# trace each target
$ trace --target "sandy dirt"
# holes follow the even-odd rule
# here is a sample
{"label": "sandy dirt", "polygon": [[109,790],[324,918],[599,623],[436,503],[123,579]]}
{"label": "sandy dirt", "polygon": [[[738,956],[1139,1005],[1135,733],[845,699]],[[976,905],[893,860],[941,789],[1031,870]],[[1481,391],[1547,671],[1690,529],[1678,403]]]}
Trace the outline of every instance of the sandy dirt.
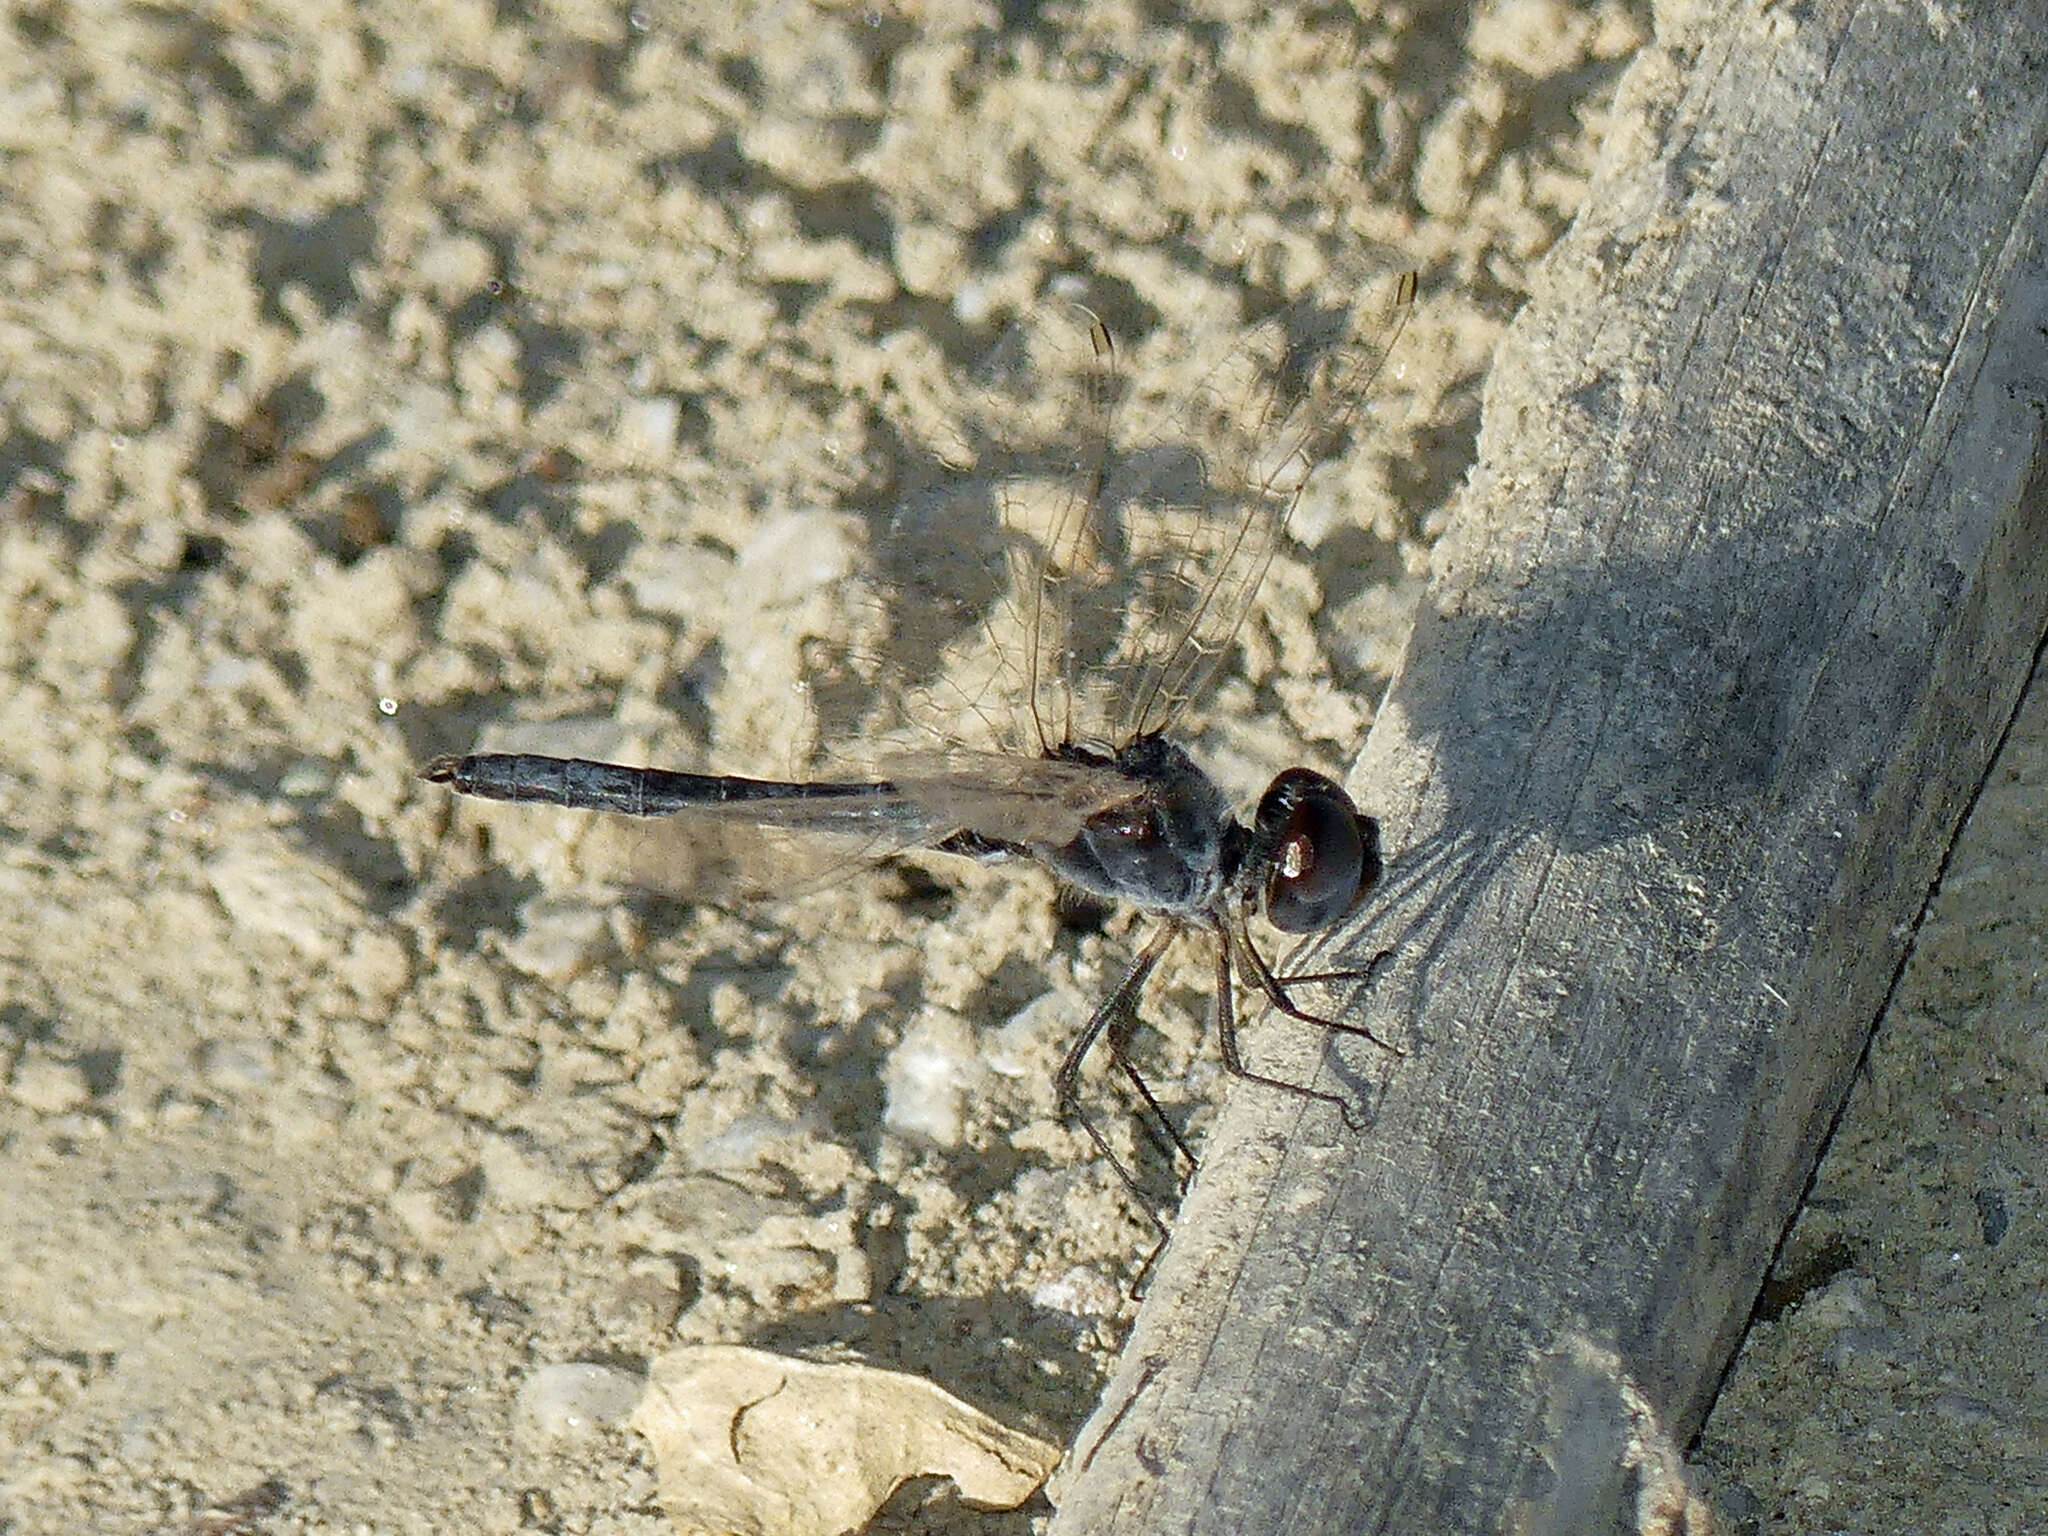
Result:
{"label": "sandy dirt", "polygon": [[[1132,925],[1064,920],[1044,879],[991,870],[851,871],[766,906],[686,903],[672,849],[615,842],[570,813],[460,809],[413,771],[479,740],[696,767],[805,770],[849,716],[871,617],[908,589],[888,536],[959,467],[978,367],[1007,333],[1071,299],[1105,319],[1138,399],[1198,393],[1202,366],[1286,304],[1352,305],[1406,266],[1426,278],[1369,432],[1319,474],[1196,744],[1235,793],[1294,760],[1341,772],[1361,744],[1473,443],[1487,358],[1586,187],[1604,101],[1650,22],[1624,5],[1162,12],[1150,7],[735,7],[531,5],[76,7],[53,0],[0,17],[0,1526],[0,1531],[666,1531],[644,1445],[618,1422],[536,1391],[544,1366],[586,1361],[629,1379],[678,1340],[744,1343],[917,1371],[1018,1428],[1064,1443],[1087,1415],[1122,1334],[1150,1229],[1051,1098],[1050,1069],[1129,947]],[[1980,804],[1758,1328],[1699,1451],[1709,1488],[1741,1530],[2020,1532],[2048,1522],[2040,1289],[2048,714],[2041,689]],[[1164,976],[1146,1065],[1171,1109],[1195,1116],[1219,1094],[1198,958]],[[892,1504],[882,1529],[1022,1532],[1046,1513],[979,1514],[923,1487]]]}

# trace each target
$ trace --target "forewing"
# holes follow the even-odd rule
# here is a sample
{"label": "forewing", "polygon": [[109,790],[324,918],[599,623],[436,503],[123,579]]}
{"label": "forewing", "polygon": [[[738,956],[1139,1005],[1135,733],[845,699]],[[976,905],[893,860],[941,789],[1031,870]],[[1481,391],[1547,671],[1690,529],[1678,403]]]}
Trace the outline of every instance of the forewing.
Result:
{"label": "forewing", "polygon": [[806,801],[765,801],[706,807],[644,822],[607,816],[597,844],[608,852],[613,878],[698,899],[725,901],[795,895],[830,885],[864,865],[940,842],[953,831],[909,789],[900,789],[864,798],[861,810]]}
{"label": "forewing", "polygon": [[1103,518],[1123,523],[1134,566],[1128,634],[1114,664],[1122,678],[1116,727],[1122,738],[1166,730],[1207,691],[1251,610],[1309,472],[1336,448],[1366,404],[1412,304],[1416,282],[1411,272],[1360,322],[1349,314],[1296,304],[1262,327],[1211,372],[1192,400],[1173,417],[1179,436],[1121,457],[1102,494]]}
{"label": "forewing", "polygon": [[1034,849],[1060,848],[1074,840],[1089,819],[1143,797],[1145,785],[1108,766],[1052,759],[955,751],[947,753],[907,754],[884,763],[890,778],[935,827],[948,828],[933,841],[964,831],[986,840]]}
{"label": "forewing", "polygon": [[1369,396],[1413,297],[1412,275],[1366,321],[1296,305],[1231,344],[1189,397],[1168,403],[1125,373],[1110,328],[1082,312],[1064,325],[1041,319],[1003,370],[999,434],[1011,445],[1006,471],[993,480],[1001,533],[976,539],[925,536],[948,548],[934,554],[1003,583],[970,643],[950,648],[947,675],[955,706],[995,726],[995,700],[1022,697],[1027,708],[1021,729],[996,739],[1043,753],[1068,742],[1114,748],[1140,734],[1166,729],[1208,688],[1250,610],[1309,470],[1339,442]]}

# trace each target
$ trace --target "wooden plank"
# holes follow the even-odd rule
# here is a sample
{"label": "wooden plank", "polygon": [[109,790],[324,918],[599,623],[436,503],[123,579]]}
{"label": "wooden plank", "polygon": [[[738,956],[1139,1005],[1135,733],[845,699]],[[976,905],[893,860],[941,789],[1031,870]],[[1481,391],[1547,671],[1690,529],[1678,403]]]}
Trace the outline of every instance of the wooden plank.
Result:
{"label": "wooden plank", "polygon": [[1394,865],[1352,954],[1392,953],[1349,1007],[1409,1050],[1396,1061],[1355,1040],[1301,1040],[1270,1020],[1246,1032],[1253,1056],[1371,1103],[1375,1123],[1353,1134],[1324,1106],[1249,1087],[1234,1090],[1114,1381],[1056,1485],[1056,1532],[1590,1531],[1689,1528],[1680,1450],[1698,1429],[1895,975],[1918,912],[2048,627],[2048,68],[2041,3],[1936,11],[1826,0],[1808,7],[1707,7],[1683,36],[1668,32],[1631,67],[1596,191],[1498,360],[1468,504],[1444,543],[1412,642],[1353,787],[1386,820]]}

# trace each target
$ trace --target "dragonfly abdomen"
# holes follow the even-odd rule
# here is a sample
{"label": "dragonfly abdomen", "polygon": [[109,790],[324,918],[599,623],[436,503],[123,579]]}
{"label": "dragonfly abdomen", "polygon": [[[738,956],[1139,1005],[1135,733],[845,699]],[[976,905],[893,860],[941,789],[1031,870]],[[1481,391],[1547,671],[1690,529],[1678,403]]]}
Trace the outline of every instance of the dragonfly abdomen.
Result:
{"label": "dragonfly abdomen", "polygon": [[437,758],[422,771],[422,779],[449,785],[464,794],[505,802],[536,803],[646,817],[662,816],[755,802],[842,801],[858,814],[858,802],[896,797],[896,786],[886,782],[796,783],[699,774],[525,753],[474,753]]}

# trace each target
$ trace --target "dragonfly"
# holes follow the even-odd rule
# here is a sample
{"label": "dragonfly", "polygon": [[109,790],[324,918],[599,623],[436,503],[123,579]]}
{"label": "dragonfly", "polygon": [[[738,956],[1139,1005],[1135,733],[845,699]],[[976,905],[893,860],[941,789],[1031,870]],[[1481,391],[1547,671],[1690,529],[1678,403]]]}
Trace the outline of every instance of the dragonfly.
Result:
{"label": "dragonfly", "polygon": [[[1347,1097],[1256,1070],[1239,1046],[1239,979],[1284,1017],[1401,1052],[1364,1025],[1324,1016],[1295,1002],[1295,988],[1359,976],[1354,970],[1282,974],[1254,940],[1255,919],[1292,938],[1327,935],[1360,905],[1382,877],[1379,827],[1332,778],[1300,766],[1276,774],[1245,818],[1174,735],[1216,679],[1255,600],[1309,472],[1363,408],[1413,305],[1417,275],[1405,273],[1371,332],[1335,346],[1290,341],[1242,390],[1216,385],[1187,419],[1195,445],[1116,459],[1113,416],[1119,395],[1115,344],[1105,323],[1089,316],[1088,432],[1051,498],[1007,497],[1010,636],[997,645],[1008,701],[1024,722],[1005,751],[953,745],[881,755],[866,777],[787,780],[692,772],[550,755],[480,751],[434,758],[420,776],[468,797],[848,841],[873,858],[919,849],[984,862],[1032,860],[1074,892],[1157,920],[1118,982],[1085,1022],[1053,1076],[1058,1102],[1157,1226],[1165,1228],[1151,1197],[1080,1100],[1084,1066],[1098,1046],[1135,1097],[1148,1130],[1191,1175],[1197,1161],[1131,1054],[1147,982],[1176,942],[1198,936],[1214,945],[1210,1020],[1224,1068],[1234,1077],[1331,1104],[1355,1126]],[[986,718],[988,690],[978,690],[972,710]]]}

